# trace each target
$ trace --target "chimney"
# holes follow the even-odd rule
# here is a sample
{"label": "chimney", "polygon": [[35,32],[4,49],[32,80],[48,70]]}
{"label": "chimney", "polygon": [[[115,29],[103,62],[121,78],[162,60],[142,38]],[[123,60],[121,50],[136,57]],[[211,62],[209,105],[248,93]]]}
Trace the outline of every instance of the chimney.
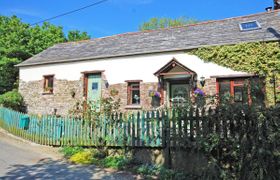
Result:
{"label": "chimney", "polygon": [[276,10],[280,9],[280,0],[274,0],[274,10]]}

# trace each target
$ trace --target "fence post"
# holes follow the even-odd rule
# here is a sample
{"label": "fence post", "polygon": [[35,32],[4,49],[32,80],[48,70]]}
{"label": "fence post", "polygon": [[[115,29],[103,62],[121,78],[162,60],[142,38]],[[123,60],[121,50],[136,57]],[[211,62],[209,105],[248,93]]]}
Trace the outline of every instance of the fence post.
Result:
{"label": "fence post", "polygon": [[165,160],[165,165],[167,168],[171,168],[172,166],[171,152],[170,145],[170,122],[171,116],[170,118],[170,113],[167,111],[163,121],[164,121],[164,126],[165,136],[164,140],[165,138],[165,143],[163,143],[167,146],[164,147],[164,153],[166,161]]}
{"label": "fence post", "polygon": [[145,144],[145,114],[146,113],[142,112],[141,121],[141,145],[144,146]]}
{"label": "fence post", "polygon": [[156,146],[159,146],[160,144],[160,115],[159,111],[156,111]]}
{"label": "fence post", "polygon": [[139,148],[140,144],[141,136],[140,131],[141,127],[140,126],[140,113],[138,110],[137,115],[137,133],[136,131],[137,135],[137,145]]}
{"label": "fence post", "polygon": [[194,131],[193,120],[194,122],[193,113],[194,110],[191,106],[189,114],[190,128],[190,139],[193,140],[194,138]]}
{"label": "fence post", "polygon": [[133,112],[132,116],[131,121],[132,119],[132,138],[131,139],[132,143],[132,147],[136,146],[135,145],[135,115]]}

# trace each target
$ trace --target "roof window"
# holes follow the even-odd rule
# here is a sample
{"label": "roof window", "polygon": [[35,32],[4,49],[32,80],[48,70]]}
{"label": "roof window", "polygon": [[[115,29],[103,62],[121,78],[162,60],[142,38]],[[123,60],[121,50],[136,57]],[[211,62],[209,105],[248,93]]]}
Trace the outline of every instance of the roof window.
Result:
{"label": "roof window", "polygon": [[245,31],[256,30],[261,28],[261,26],[258,21],[251,21],[247,22],[244,22],[239,24],[240,29],[241,31]]}

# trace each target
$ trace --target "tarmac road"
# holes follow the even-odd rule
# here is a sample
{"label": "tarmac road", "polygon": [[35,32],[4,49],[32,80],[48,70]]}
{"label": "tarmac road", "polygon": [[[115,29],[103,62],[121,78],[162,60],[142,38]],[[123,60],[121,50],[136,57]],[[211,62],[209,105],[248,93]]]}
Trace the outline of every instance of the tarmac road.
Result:
{"label": "tarmac road", "polygon": [[86,166],[72,165],[68,163],[63,160],[61,155],[57,151],[57,149],[28,142],[20,139],[5,132],[4,130],[0,129],[0,179],[14,180],[21,179],[45,179],[69,179],[73,180],[88,179],[117,179],[123,180],[140,179],[140,178],[130,173],[119,171],[115,171],[107,169],[98,168],[94,166]]}

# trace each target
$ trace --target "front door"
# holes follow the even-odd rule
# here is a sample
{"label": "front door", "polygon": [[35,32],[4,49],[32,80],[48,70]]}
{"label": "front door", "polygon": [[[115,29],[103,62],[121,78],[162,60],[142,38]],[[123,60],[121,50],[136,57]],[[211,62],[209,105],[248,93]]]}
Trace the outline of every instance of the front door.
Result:
{"label": "front door", "polygon": [[170,102],[172,106],[178,106],[185,105],[185,104],[189,99],[190,92],[190,88],[189,84],[172,84],[171,82],[170,87]]}
{"label": "front door", "polygon": [[87,80],[88,80],[87,85],[87,102],[91,103],[93,107],[98,109],[100,108],[101,92],[101,74],[89,74]]}

